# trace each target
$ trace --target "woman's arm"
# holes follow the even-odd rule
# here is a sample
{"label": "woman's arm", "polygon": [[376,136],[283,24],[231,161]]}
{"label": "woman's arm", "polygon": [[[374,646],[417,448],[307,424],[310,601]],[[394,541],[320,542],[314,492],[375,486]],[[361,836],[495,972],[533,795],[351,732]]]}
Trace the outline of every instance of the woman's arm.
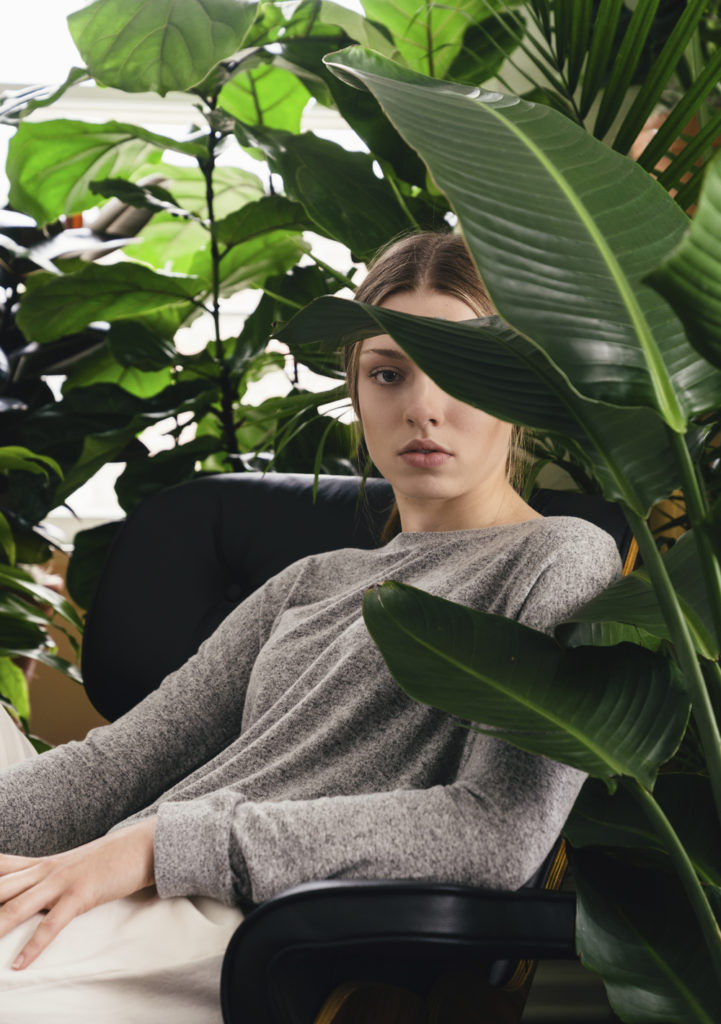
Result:
{"label": "woman's arm", "polygon": [[91,731],[83,742],[70,742],[0,773],[0,852],[41,857],[84,844],[104,834],[114,825],[143,808],[200,765],[208,762],[240,733],[245,693],[253,663],[274,618],[274,602],[267,600],[267,589],[288,592],[299,570],[289,567],[239,605],[191,659],[165,679],[159,688],[115,723]]}
{"label": "woman's arm", "polygon": [[511,890],[520,887],[540,865],[556,839],[584,781],[582,773],[546,759],[534,757],[493,738],[475,734],[469,740],[471,751],[458,780],[447,786],[302,800],[244,802],[235,791],[223,790],[196,800],[161,804],[155,839],[156,882],[160,896],[202,894],[229,903],[262,901],[291,886],[314,879],[419,879]]}

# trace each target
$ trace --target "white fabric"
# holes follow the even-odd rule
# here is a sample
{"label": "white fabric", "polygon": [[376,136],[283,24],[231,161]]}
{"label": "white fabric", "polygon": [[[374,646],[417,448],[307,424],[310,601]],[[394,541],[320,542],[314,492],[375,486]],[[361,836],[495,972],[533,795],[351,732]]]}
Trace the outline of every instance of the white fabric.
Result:
{"label": "white fabric", "polygon": [[[84,1021],[106,1024],[171,1024],[220,1024],[219,980],[223,954],[231,936],[243,917],[240,911],[204,897],[159,899],[151,889],[103,905],[74,920],[27,970],[11,971],[11,964],[41,919],[39,914],[0,940],[0,1024],[34,1024],[45,1018],[56,1024],[77,1024]],[[35,755],[35,751],[4,711],[0,708],[0,768]]]}

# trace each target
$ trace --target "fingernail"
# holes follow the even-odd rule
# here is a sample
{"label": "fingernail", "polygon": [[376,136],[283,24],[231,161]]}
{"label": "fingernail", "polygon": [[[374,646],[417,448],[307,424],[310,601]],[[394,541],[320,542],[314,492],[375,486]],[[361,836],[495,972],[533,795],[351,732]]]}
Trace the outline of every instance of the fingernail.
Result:
{"label": "fingernail", "polygon": [[25,961],[25,958],[23,954],[20,954],[15,960],[12,964],[12,969],[16,970],[21,969]]}

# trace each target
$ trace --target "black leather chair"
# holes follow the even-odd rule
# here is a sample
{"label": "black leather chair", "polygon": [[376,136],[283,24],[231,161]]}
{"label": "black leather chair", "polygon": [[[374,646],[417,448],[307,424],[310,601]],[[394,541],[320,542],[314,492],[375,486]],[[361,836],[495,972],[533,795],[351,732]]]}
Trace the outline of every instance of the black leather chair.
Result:
{"label": "black leather chair", "polygon": [[[305,555],[344,546],[375,547],[393,495],[385,481],[370,479],[360,501],[358,479],[350,477],[319,477],[315,502],[312,475],[247,473],[203,477],[152,495],[128,518],[112,546],[88,615],[83,647],[83,673],[89,698],[102,714],[113,720],[140,700],[170,672],[187,659],[237,603],[284,566]],[[221,988],[224,1021],[248,1024],[312,1024],[329,993],[345,980],[371,980],[422,992],[443,972],[469,972],[512,987],[528,972],[522,964],[529,958],[574,958],[574,896],[541,889],[554,869],[549,861],[530,886],[509,895],[465,887],[411,882],[354,882],[320,881],[298,886],[251,911],[232,939],[225,958]],[[531,503],[544,514],[580,515],[610,531],[624,557],[631,543],[631,532],[618,508],[591,496],[538,490]]]}

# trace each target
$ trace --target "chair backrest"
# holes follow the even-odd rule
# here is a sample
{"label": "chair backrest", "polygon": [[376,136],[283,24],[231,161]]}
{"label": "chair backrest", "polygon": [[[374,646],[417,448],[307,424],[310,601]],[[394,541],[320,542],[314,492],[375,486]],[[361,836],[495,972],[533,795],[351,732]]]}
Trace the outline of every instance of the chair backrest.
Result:
{"label": "chair backrest", "polygon": [[[357,477],[319,476],[315,501],[313,475],[242,473],[204,476],[151,495],[127,518],[110,549],[87,619],[83,645],[82,669],[88,696],[96,708],[109,719],[117,718],[160,684],[165,675],[182,664],[240,601],[283,567],[306,555],[342,547],[376,547],[392,501],[392,491],[384,480],[367,480],[364,497],[359,500],[360,481]],[[593,496],[566,492],[540,490],[531,502],[543,515],[577,515],[597,523],[613,535],[624,556],[632,535],[619,508]]]}

